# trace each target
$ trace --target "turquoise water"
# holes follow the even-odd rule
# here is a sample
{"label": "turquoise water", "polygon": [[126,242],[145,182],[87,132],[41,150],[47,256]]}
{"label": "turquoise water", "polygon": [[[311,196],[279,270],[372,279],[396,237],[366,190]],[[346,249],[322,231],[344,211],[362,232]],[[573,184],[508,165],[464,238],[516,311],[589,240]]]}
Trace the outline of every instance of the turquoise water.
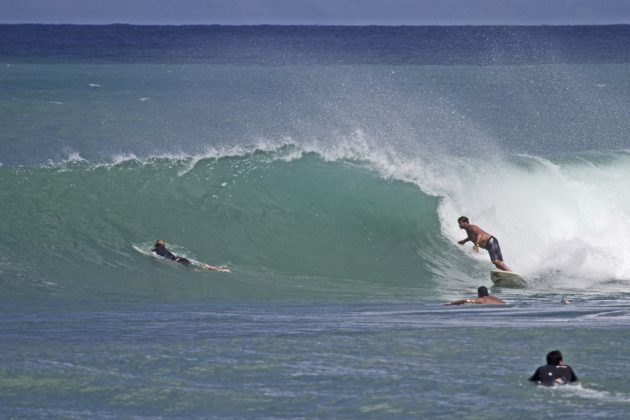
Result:
{"label": "turquoise water", "polygon": [[[624,418],[630,404],[626,378],[630,281],[629,114],[630,80],[622,27],[530,28],[321,28],[0,26],[5,42],[0,41],[0,258],[0,416],[13,418],[156,417],[430,417],[505,418],[536,418],[554,416]],[[488,255],[455,244],[464,236],[455,222],[462,213],[498,238],[507,264],[529,281],[528,289],[491,291],[509,304],[505,307],[448,307],[441,303],[474,295],[479,285],[490,286]],[[553,349],[560,349],[582,382],[576,387],[538,389],[526,380]],[[164,238],[175,253],[212,264],[230,266],[231,274],[196,271],[149,255],[154,240]]]}

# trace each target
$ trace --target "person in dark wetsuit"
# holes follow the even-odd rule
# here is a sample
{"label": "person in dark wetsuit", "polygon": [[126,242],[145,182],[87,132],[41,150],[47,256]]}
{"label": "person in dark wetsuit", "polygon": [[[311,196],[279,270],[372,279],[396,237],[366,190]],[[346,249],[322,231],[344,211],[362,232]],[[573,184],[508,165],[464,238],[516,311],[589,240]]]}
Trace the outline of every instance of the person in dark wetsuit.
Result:
{"label": "person in dark wetsuit", "polygon": [[555,350],[548,353],[546,357],[547,365],[540,366],[529,380],[535,382],[540,385],[550,386],[570,383],[578,381],[578,379],[571,367],[564,364],[561,352],[559,350]]}
{"label": "person in dark wetsuit", "polygon": [[[190,260],[184,257],[178,256],[175,255],[166,248],[166,244],[164,240],[157,240],[151,252],[164,258],[170,259],[174,261],[182,264],[187,266],[191,264]],[[203,263],[195,262],[195,266],[205,270],[221,272],[230,272],[229,268],[219,266],[215,266]]]}
{"label": "person in dark wetsuit", "polygon": [[186,259],[186,258],[175,255],[166,248],[166,244],[164,240],[157,240],[152,251],[154,253],[162,257],[173,260],[179,263],[186,265],[190,265],[190,260]]}
{"label": "person in dark wetsuit", "polygon": [[480,246],[489,252],[491,262],[499,269],[505,271],[511,271],[503,261],[503,257],[501,251],[498,240],[477,226],[469,223],[469,219],[465,216],[460,216],[458,220],[459,227],[467,232],[467,238],[462,240],[458,241],[458,245],[463,245],[468,241],[473,241],[473,252],[477,253]]}

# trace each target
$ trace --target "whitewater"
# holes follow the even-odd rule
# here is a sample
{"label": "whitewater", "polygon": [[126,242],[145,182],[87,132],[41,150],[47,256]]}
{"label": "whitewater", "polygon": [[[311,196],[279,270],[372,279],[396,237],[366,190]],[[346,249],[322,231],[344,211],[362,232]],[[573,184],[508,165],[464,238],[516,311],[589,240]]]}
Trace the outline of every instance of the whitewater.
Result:
{"label": "whitewater", "polygon": [[[554,416],[624,418],[630,403],[630,389],[626,379],[630,285],[630,114],[630,53],[627,26],[561,27],[181,27],[29,25],[0,25],[0,416],[13,418],[156,417],[248,418],[253,417],[505,417],[524,418]],[[442,306],[445,301],[475,296],[478,285],[491,286],[489,255],[456,245],[465,235],[456,222],[462,214],[499,239],[506,263],[530,283],[527,289],[491,289],[508,304],[500,307]],[[559,348],[582,382],[568,389],[537,389],[526,381],[548,352]],[[150,250],[156,239],[164,239],[173,253],[211,264],[229,266],[231,273],[202,272],[151,256]]]}

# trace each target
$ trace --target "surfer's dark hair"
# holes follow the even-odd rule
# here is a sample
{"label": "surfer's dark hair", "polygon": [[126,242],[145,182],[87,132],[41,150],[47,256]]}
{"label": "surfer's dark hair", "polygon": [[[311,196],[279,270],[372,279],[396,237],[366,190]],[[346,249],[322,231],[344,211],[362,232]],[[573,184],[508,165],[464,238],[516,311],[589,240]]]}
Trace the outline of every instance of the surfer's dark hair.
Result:
{"label": "surfer's dark hair", "polygon": [[563,358],[561,353],[559,350],[555,350],[550,352],[546,355],[546,360],[548,365],[552,365],[556,366],[559,365]]}
{"label": "surfer's dark hair", "polygon": [[478,289],[478,297],[480,297],[489,296],[488,289],[484,286],[480,286]]}
{"label": "surfer's dark hair", "polygon": [[457,219],[458,223],[461,222],[469,223],[469,219],[465,216],[462,216]]}

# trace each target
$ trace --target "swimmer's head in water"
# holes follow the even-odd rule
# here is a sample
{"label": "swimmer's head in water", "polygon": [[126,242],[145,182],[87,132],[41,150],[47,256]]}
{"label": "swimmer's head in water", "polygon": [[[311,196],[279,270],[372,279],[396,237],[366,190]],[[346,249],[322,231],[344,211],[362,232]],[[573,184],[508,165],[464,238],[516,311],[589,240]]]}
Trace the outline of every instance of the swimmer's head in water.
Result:
{"label": "swimmer's head in water", "polygon": [[555,350],[550,352],[549,352],[546,357],[547,364],[549,365],[553,365],[555,366],[560,365],[563,360],[562,354],[559,350]]}
{"label": "swimmer's head in water", "polygon": [[164,240],[160,239],[155,242],[155,247],[165,247],[165,243],[166,244]]}

